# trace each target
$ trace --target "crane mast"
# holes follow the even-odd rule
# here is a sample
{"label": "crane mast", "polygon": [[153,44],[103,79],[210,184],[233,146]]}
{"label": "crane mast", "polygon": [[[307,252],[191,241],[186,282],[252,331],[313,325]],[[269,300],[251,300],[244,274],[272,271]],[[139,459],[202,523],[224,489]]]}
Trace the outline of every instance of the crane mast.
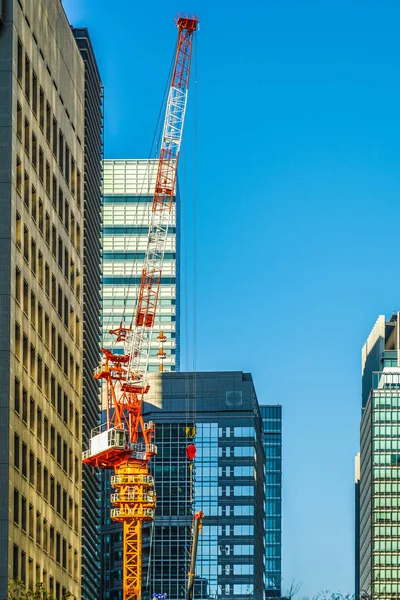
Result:
{"label": "crane mast", "polygon": [[178,35],[177,47],[166,109],[158,167],[154,192],[145,257],[137,300],[136,311],[131,325],[127,327],[122,325],[110,331],[115,341],[124,343],[124,351],[122,355],[103,348],[101,363],[95,372],[94,377],[104,381],[107,402],[105,423],[92,431],[88,449],[83,454],[83,462],[92,466],[115,469],[110,483],[116,491],[111,495],[111,519],[123,523],[123,600],[141,600],[142,552],[142,522],[151,522],[154,518],[156,499],[153,476],[149,474],[149,462],[158,450],[153,442],[155,430],[153,422],[144,423],[142,416],[143,399],[149,388],[147,377],[150,348],[161,282],[165,248],[176,186],[177,172],[187,101],[192,49],[193,35],[197,28],[198,18],[194,16],[179,16],[176,20]]}

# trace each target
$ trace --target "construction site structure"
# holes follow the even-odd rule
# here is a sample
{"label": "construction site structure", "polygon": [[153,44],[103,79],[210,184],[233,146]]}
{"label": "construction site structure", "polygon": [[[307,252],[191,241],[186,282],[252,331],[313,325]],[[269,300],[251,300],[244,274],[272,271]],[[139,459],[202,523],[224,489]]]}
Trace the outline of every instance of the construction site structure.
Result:
{"label": "construction site structure", "polygon": [[[158,452],[154,440],[155,428],[153,422],[144,423],[142,416],[143,399],[149,388],[147,374],[151,340],[154,325],[161,280],[165,248],[176,185],[178,163],[187,102],[193,39],[193,35],[197,28],[198,18],[194,16],[177,16],[178,39],[167,104],[145,256],[135,313],[129,326],[123,324],[110,331],[116,342],[124,342],[124,353],[120,354],[109,349],[102,348],[102,360],[94,376],[104,382],[107,404],[106,410],[107,422],[93,430],[88,450],[83,453],[83,462],[94,467],[115,469],[110,485],[116,490],[111,497],[111,519],[123,523],[123,600],[141,600],[142,558],[142,524],[154,520],[156,501],[153,476],[149,473],[149,461]],[[160,370],[164,356],[163,344],[165,337],[160,336]]]}

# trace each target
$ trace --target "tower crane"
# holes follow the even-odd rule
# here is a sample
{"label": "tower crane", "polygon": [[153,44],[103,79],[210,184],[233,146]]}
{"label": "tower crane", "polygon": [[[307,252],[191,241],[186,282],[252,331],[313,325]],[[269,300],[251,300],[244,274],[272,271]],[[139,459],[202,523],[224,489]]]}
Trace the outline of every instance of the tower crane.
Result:
{"label": "tower crane", "polygon": [[178,40],[167,102],[144,264],[137,299],[136,310],[131,323],[128,327],[122,325],[110,331],[115,342],[123,342],[124,350],[122,355],[103,347],[101,363],[93,376],[104,381],[107,399],[106,422],[92,431],[88,449],[83,454],[83,463],[104,469],[109,468],[115,469],[110,483],[116,491],[111,494],[111,520],[123,523],[123,600],[141,600],[142,550],[142,524],[154,520],[156,501],[153,476],[149,473],[149,461],[158,452],[154,440],[155,428],[153,422],[144,422],[142,415],[143,398],[150,388],[147,379],[149,354],[160,288],[165,248],[176,185],[178,163],[187,101],[192,51],[193,35],[197,28],[198,18],[194,16],[178,16],[175,21],[178,31]]}

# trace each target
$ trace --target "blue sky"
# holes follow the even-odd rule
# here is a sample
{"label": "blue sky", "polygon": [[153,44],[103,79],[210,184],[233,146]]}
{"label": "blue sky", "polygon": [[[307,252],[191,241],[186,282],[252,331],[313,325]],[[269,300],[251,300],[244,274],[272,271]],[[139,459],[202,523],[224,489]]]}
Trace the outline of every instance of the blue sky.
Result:
{"label": "blue sky", "polygon": [[[148,157],[176,37],[173,19],[178,10],[198,14],[202,25],[197,35],[196,84],[191,87],[180,174],[182,200],[188,204],[188,298],[193,298],[193,208],[196,204],[196,349],[193,353],[193,328],[189,325],[188,367],[203,370],[244,370],[253,374],[260,402],[284,405],[284,457],[283,588],[294,580],[303,584],[299,595],[312,595],[323,589],[353,592],[354,456],[357,451],[360,407],[360,350],[378,315],[399,310],[400,286],[397,267],[400,176],[400,118],[400,56],[398,32],[400,5],[397,1],[273,0],[238,2],[198,0],[143,3],[118,0],[63,0],[71,24],[89,26],[105,89],[105,149],[107,158]],[[193,301],[183,322],[193,322]]]}

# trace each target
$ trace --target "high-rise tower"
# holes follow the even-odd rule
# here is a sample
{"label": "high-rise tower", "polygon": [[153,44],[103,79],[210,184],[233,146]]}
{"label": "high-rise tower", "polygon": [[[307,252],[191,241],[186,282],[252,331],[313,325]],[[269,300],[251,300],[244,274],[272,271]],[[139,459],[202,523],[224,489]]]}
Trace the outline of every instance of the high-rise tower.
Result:
{"label": "high-rise tower", "polygon": [[359,537],[356,543],[356,557],[360,561],[355,570],[359,575],[356,587],[360,597],[379,599],[391,599],[398,598],[400,591],[399,550],[400,538],[400,505],[399,501],[400,481],[400,373],[399,350],[400,328],[399,317],[400,313],[395,313],[388,322],[383,315],[379,316],[363,348],[362,355],[362,412],[360,442],[360,463],[357,472],[356,510],[356,533]]}
{"label": "high-rise tower", "polygon": [[0,173],[1,207],[0,231],[1,251],[0,302],[1,329],[0,410],[1,433],[0,458],[0,596],[5,598],[8,580],[18,576],[31,588],[40,580],[57,600],[68,592],[81,599],[81,491],[83,320],[82,276],[83,272],[84,116],[84,64],[59,0],[3,0],[0,30]]}
{"label": "high-rise tower", "polygon": [[[99,397],[100,393],[98,380],[93,377],[93,373],[98,364],[101,333],[100,311],[101,307],[101,266],[102,196],[103,122],[103,88],[88,30],[84,28],[73,28],[72,31],[85,65],[85,98],[84,179],[84,202],[83,206],[84,222],[83,245],[83,388],[82,423],[83,447],[88,447],[91,430],[98,425],[100,412]],[[84,465],[82,469],[82,600],[100,598],[100,558],[99,509],[100,475],[96,470]]]}
{"label": "high-rise tower", "polygon": [[[158,160],[128,159],[130,160],[104,160],[104,217],[103,240],[103,344],[106,348],[112,339],[108,334],[109,330],[131,319],[135,307],[137,292],[140,282],[147,241],[153,196],[158,164]],[[174,371],[179,369],[179,319],[180,315],[179,272],[179,194],[174,200],[166,245],[152,346],[149,362],[149,371],[158,371],[160,362],[159,354],[160,344],[157,338],[161,330],[166,338],[163,347],[166,357],[163,361],[164,371]],[[120,343],[121,351],[124,344]]]}
{"label": "high-rise tower", "polygon": [[[156,424],[158,453],[152,464],[156,484],[157,504],[153,536],[148,545],[151,556],[148,578],[150,593],[166,593],[169,599],[176,600],[186,598],[186,590],[193,513],[202,510],[205,516],[198,546],[194,595],[195,599],[207,599],[225,596],[239,600],[264,600],[265,586],[265,465],[263,425],[259,406],[251,374],[237,372],[202,372],[198,373],[166,373],[153,376],[144,414]],[[192,475],[186,449],[191,442],[197,446]],[[147,578],[147,569],[143,576]]]}

